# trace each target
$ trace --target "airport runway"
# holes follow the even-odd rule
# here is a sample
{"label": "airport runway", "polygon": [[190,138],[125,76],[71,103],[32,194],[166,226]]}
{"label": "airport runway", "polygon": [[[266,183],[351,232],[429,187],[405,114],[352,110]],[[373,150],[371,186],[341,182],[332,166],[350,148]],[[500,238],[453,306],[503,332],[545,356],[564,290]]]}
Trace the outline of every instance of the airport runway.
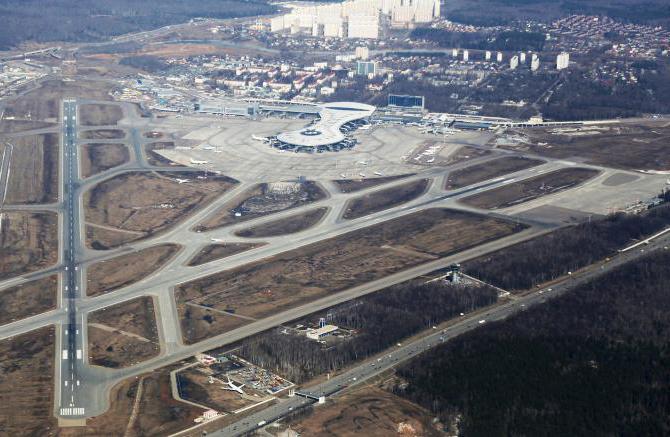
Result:
{"label": "airport runway", "polygon": [[[451,171],[499,157],[524,154],[492,151],[491,155],[443,167],[423,167],[415,175],[352,193],[340,193],[332,183],[321,181],[328,194],[325,199],[301,207],[207,232],[193,232],[192,227],[243,191],[254,185],[251,181],[243,182],[163,233],[130,245],[133,251],[163,243],[180,243],[185,249],[156,272],[134,284],[94,298],[85,296],[85,270],[92,263],[129,252],[129,247],[102,252],[86,248],[82,240],[83,219],[82,208],[84,192],[97,183],[128,171],[198,171],[188,167],[169,168],[149,166],[144,156],[143,146],[148,140],[142,138],[134,123],[143,123],[135,113],[119,127],[130,133],[125,140],[130,143],[131,159],[128,163],[86,179],[81,179],[78,171],[77,104],[82,102],[67,101],[63,102],[62,165],[61,176],[64,196],[61,205],[52,205],[57,209],[61,207],[61,265],[0,283],[0,288],[21,283],[60,269],[62,274],[62,289],[59,309],[8,324],[0,327],[0,339],[20,334],[48,324],[55,324],[61,328],[57,330],[56,384],[57,414],[64,418],[76,419],[98,415],[108,409],[108,394],[112,386],[122,380],[160,367],[203,351],[234,342],[294,319],[438,269],[453,263],[480,256],[533,237],[566,224],[550,216],[531,217],[511,216],[504,211],[492,212],[469,207],[458,202],[463,197],[499,187],[546,172],[576,165],[567,161],[545,159],[545,164],[448,192],[443,189],[445,179]],[[172,289],[175,285],[254,262],[281,253],[430,208],[445,207],[514,220],[531,226],[525,231],[497,240],[366,283],[251,323],[245,326],[192,345],[183,345]],[[160,334],[161,352],[159,356],[128,368],[114,370],[88,364],[86,318],[88,313],[141,296],[153,296],[156,300],[157,326]],[[228,243],[259,241],[235,236],[236,231],[300,213],[318,207],[329,207],[329,213],[318,225],[299,233],[263,239],[268,245],[217,261],[191,267],[185,265],[189,258],[214,240]],[[353,220],[343,220],[341,215],[349,200],[422,178],[429,178],[432,183],[423,195],[407,203]],[[568,194],[559,192],[537,201],[542,204]],[[614,170],[579,164],[580,167],[593,167],[612,174]],[[128,117],[129,105],[120,103]]]}

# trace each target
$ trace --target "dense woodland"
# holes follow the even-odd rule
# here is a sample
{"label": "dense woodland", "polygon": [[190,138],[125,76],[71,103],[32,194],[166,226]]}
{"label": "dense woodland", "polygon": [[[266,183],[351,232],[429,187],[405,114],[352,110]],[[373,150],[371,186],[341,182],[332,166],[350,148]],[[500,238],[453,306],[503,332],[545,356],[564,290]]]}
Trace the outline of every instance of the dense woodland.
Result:
{"label": "dense woodland", "polygon": [[435,28],[416,28],[411,33],[412,39],[422,39],[436,43],[441,47],[445,47],[450,48],[454,47],[471,49],[486,50],[523,51],[530,50],[538,52],[543,50],[545,42],[545,34],[534,32],[506,31],[501,32],[496,35],[491,35],[479,32],[474,32],[470,33],[449,31],[450,30]]}
{"label": "dense woodland", "polygon": [[650,235],[662,229],[670,224],[670,204],[662,204],[640,215],[618,214],[573,227],[565,228],[502,250],[467,263],[465,267],[468,273],[482,280],[508,290],[528,289],[538,284],[554,279],[611,255],[635,239]]}
{"label": "dense woodland", "polygon": [[[272,369],[291,380],[300,383],[321,374],[341,368],[354,361],[363,359],[389,347],[404,338],[463,312],[469,312],[476,308],[494,303],[498,293],[490,287],[468,287],[444,285],[436,282],[427,284],[417,281],[410,281],[331,309],[330,323],[356,330],[356,335],[327,349],[320,344],[303,336],[282,333],[278,330],[249,339],[242,346],[239,354],[260,367]],[[319,319],[317,314],[311,321]]]}
{"label": "dense woodland", "polygon": [[506,321],[489,324],[422,355],[400,369],[399,373],[409,384],[396,389],[397,393],[419,403],[441,416],[446,423],[451,423],[456,414],[461,414],[460,433],[466,436],[601,436],[608,435],[631,436],[653,436],[670,435],[670,292],[670,252],[661,251],[629,264],[546,304],[532,308]]}
{"label": "dense woodland", "polygon": [[227,18],[272,13],[275,9],[263,0],[204,0],[194,1],[172,0],[0,0],[0,15],[2,22],[0,29],[0,49],[12,48],[27,40],[42,42],[55,41],[97,41],[113,36],[143,30],[151,29],[171,24],[186,22],[190,19],[203,17],[218,18]]}

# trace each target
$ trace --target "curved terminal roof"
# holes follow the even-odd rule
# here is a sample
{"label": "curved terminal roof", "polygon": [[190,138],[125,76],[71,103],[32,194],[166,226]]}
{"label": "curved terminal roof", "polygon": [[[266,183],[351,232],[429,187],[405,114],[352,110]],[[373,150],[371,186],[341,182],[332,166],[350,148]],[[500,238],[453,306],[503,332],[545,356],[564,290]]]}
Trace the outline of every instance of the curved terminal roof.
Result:
{"label": "curved terminal roof", "polygon": [[321,105],[319,112],[320,119],[313,124],[299,130],[291,131],[279,134],[276,139],[284,143],[299,146],[312,147],[325,146],[337,143],[344,140],[345,136],[340,129],[346,123],[365,118],[370,116],[374,112],[376,108],[370,105],[353,102],[335,102]]}

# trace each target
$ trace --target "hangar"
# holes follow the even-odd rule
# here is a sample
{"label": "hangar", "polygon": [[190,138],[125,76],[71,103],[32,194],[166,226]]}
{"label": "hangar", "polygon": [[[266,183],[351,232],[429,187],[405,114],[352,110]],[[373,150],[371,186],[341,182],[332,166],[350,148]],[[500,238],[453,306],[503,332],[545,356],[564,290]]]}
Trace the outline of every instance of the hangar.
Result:
{"label": "hangar", "polygon": [[352,148],[355,144],[355,140],[347,135],[361,125],[366,124],[368,119],[376,110],[375,106],[354,102],[335,102],[320,105],[317,118],[309,125],[301,129],[282,133],[270,139],[272,146],[284,150],[291,150],[297,152],[319,153],[329,151],[335,151]]}

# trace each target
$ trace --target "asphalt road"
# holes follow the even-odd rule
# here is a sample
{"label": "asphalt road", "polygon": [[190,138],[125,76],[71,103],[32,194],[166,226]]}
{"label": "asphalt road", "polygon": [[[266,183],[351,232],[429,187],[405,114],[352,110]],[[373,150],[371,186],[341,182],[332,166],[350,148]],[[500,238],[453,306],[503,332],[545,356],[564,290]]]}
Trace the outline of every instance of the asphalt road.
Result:
{"label": "asphalt road", "polygon": [[[620,254],[606,262],[599,262],[573,276],[568,277],[549,287],[518,296],[504,303],[464,316],[458,321],[415,340],[397,347],[393,347],[345,372],[316,385],[296,390],[316,397],[333,395],[351,386],[362,383],[410,359],[427,350],[465,333],[472,331],[488,323],[502,320],[531,307],[545,302],[549,299],[559,296],[578,286],[589,282],[604,274],[629,262],[642,257],[656,250],[667,250],[670,243],[670,235],[666,234],[642,248]],[[232,437],[252,431],[266,424],[279,419],[299,408],[316,403],[314,399],[297,396],[290,398],[280,399],[279,403],[213,432],[209,432],[208,436]]]}

